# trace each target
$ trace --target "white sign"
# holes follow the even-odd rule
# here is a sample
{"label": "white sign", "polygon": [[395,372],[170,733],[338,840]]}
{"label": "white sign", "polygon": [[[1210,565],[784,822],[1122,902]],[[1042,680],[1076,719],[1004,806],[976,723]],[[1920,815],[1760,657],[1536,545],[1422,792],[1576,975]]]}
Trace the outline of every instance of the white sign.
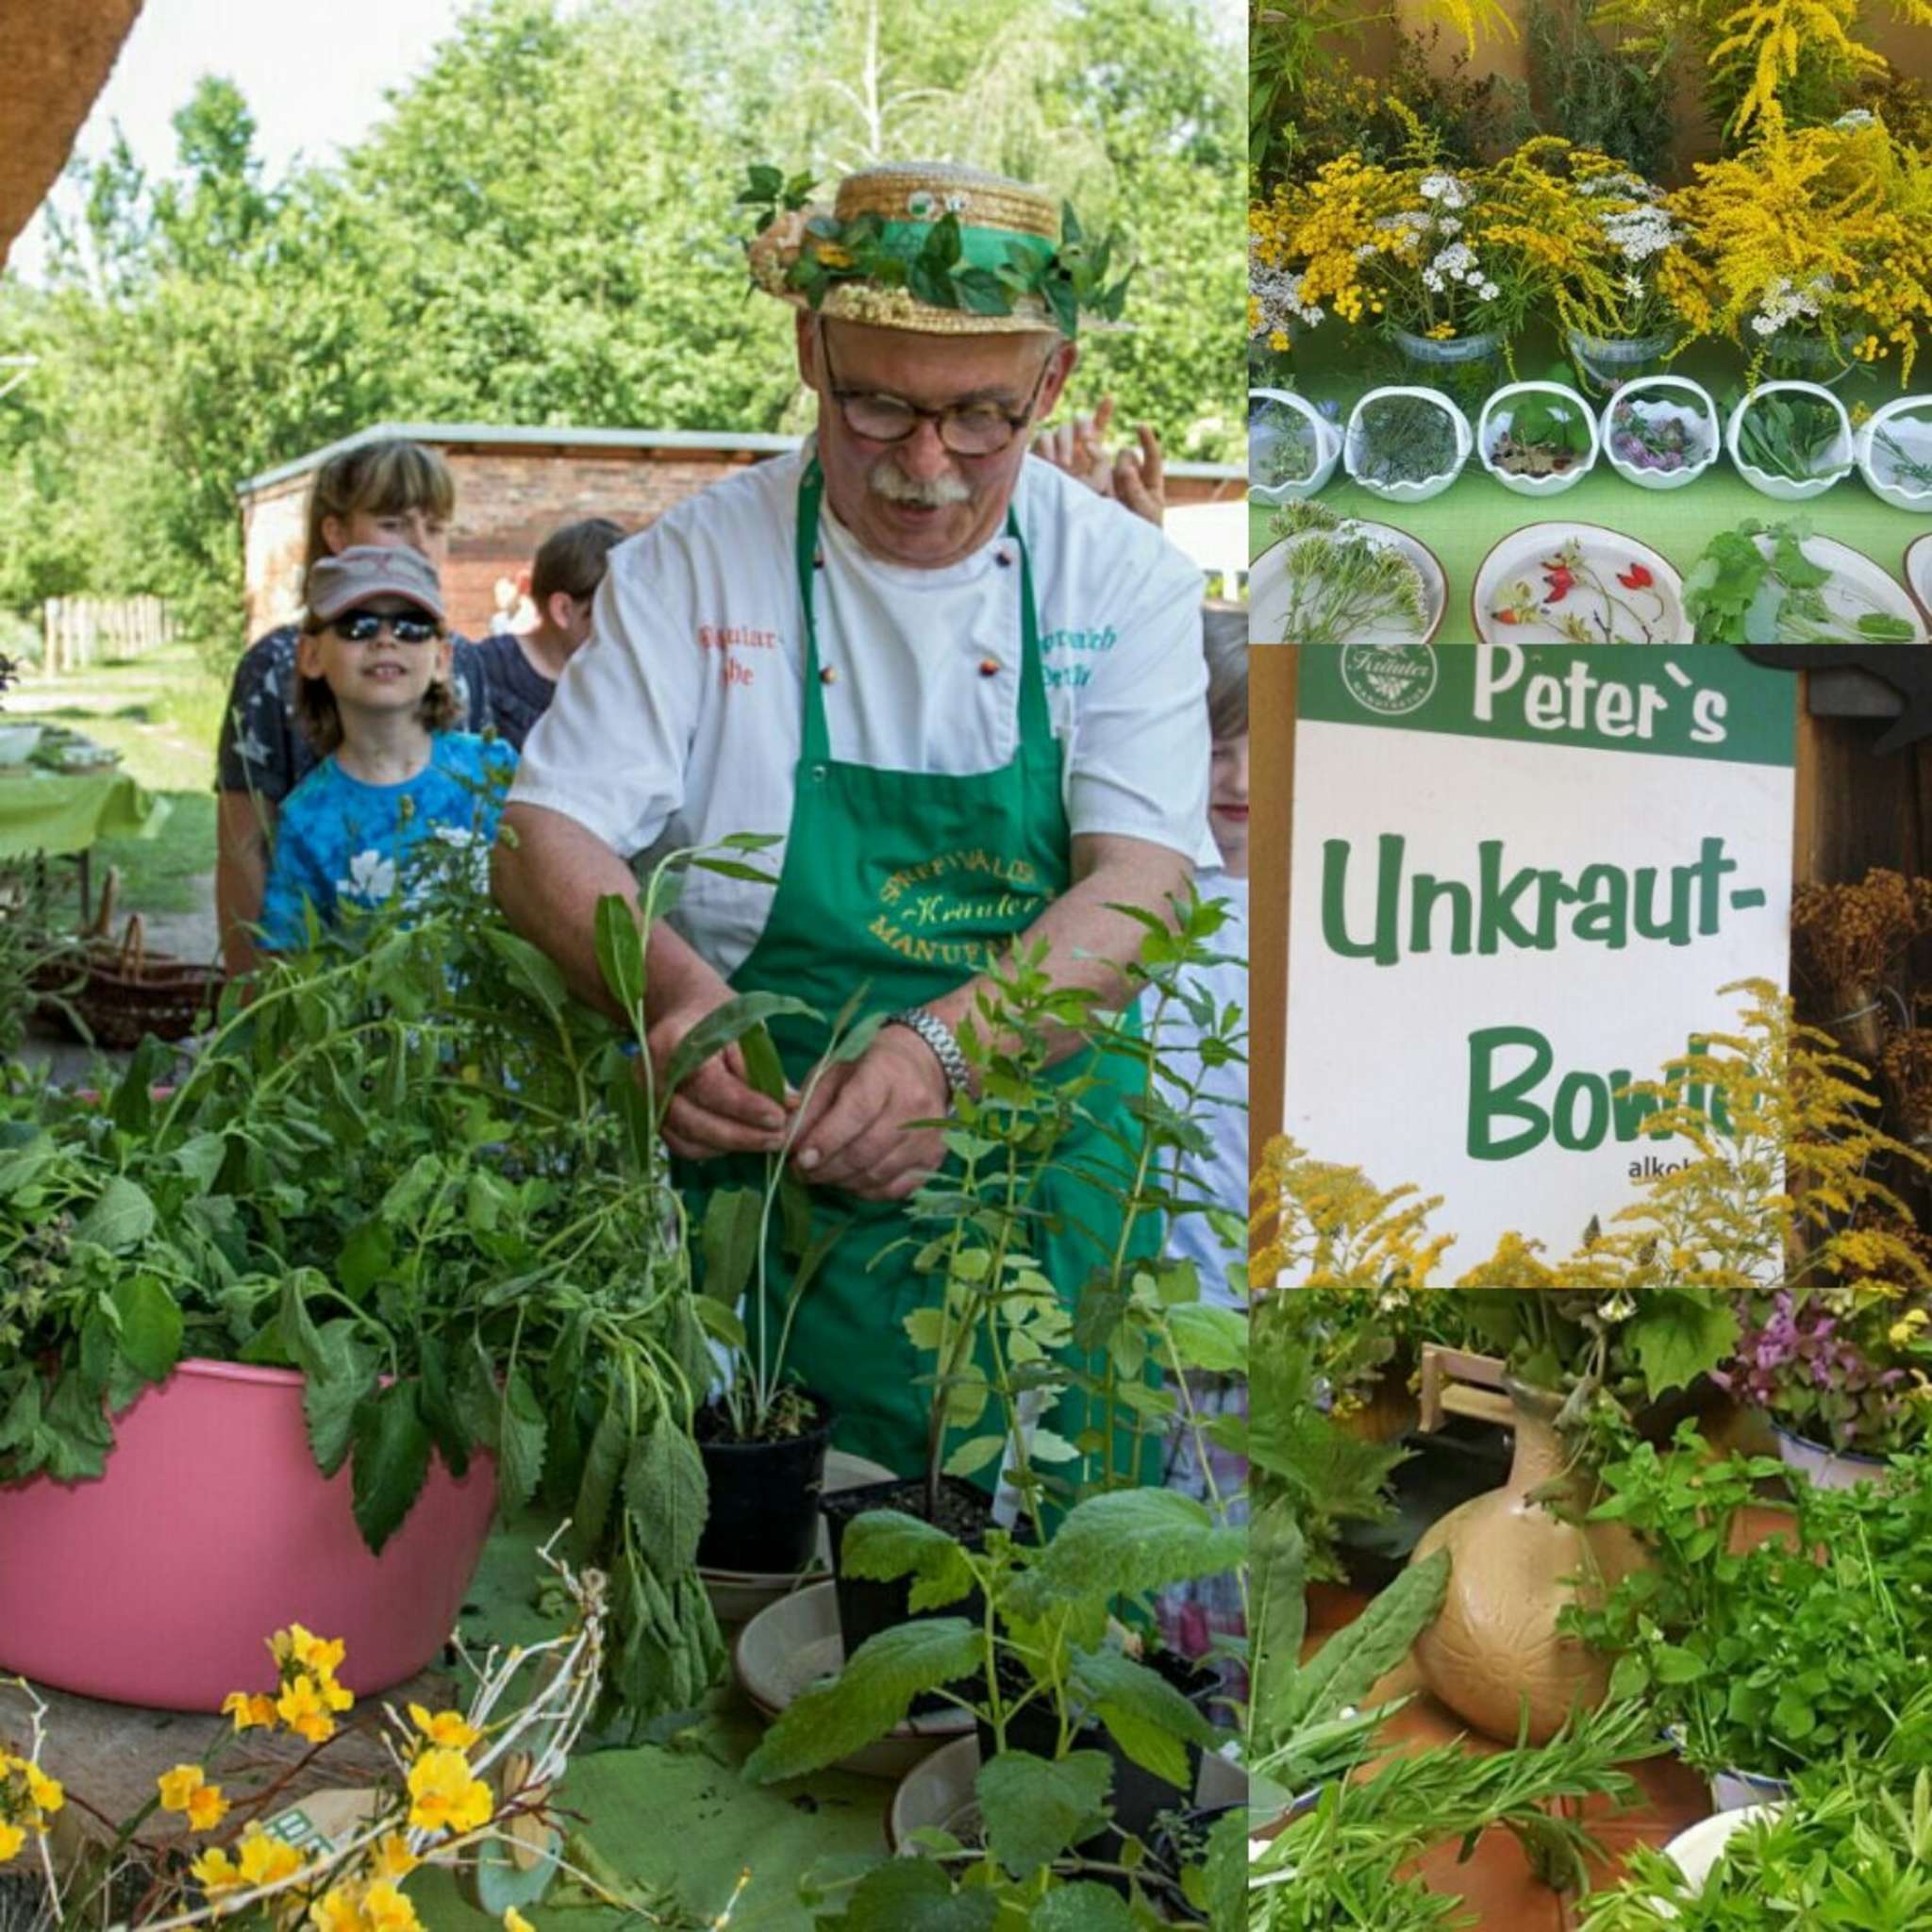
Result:
{"label": "white sign", "polygon": [[1301,652],[1294,774],[1285,1130],[1315,1158],[1361,1167],[1383,1188],[1408,1181],[1445,1199],[1431,1226],[1457,1235],[1444,1279],[1481,1263],[1509,1228],[1568,1255],[1594,1215],[1607,1224],[1643,1181],[1685,1161],[1689,1143],[1645,1131],[1656,1104],[1618,1093],[1734,1023],[1737,1002],[1717,989],[1746,976],[1785,984],[1789,948],[1796,689],[1792,676],[1756,666],[1728,647],[1346,645]]}

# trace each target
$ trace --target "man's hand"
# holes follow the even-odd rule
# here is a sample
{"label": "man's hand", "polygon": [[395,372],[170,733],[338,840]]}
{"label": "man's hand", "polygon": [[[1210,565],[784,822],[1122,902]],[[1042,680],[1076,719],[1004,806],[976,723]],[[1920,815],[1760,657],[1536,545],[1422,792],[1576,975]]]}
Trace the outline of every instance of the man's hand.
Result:
{"label": "man's hand", "polygon": [[936,1128],[910,1129],[907,1123],[944,1119],[950,1108],[950,1089],[937,1057],[918,1035],[906,1026],[886,1025],[856,1063],[829,1068],[817,1084],[794,1143],[793,1168],[812,1185],[838,1186],[864,1199],[894,1201],[908,1197],[942,1163],[945,1147]]}
{"label": "man's hand", "polygon": [[[766,1097],[750,1084],[739,1046],[734,1044],[706,1060],[683,1080],[665,1113],[662,1129],[665,1141],[679,1157],[701,1161],[732,1153],[770,1153],[782,1146],[790,1115],[786,1107]],[[732,997],[731,989],[720,978],[714,995],[709,991],[664,1013],[648,1027],[647,1043],[655,1074],[660,1082],[680,1042],[703,1019]]]}

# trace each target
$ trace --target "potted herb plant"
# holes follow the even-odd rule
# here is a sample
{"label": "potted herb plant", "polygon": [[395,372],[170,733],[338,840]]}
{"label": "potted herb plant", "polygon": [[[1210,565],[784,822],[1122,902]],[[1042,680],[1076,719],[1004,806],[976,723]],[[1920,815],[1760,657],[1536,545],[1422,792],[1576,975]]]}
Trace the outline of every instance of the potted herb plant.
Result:
{"label": "potted herb plant", "polygon": [[[63,1657],[115,1674],[87,1687],[150,1704],[201,1707],[261,1671],[255,1591],[291,1608],[345,1598],[366,1669],[390,1680],[418,1667],[442,1639],[496,1503],[511,1512],[541,1491],[573,1516],[575,1549],[608,1577],[612,1637],[606,1706],[634,1720],[697,1702],[722,1659],[715,1624],[693,1566],[706,1493],[689,1407],[711,1370],[657,1126],[661,1106],[611,1024],[568,998],[554,965],[505,927],[462,854],[448,854],[453,876],[343,945],[275,966],[248,1003],[225,997],[215,1031],[161,1101],[154,1089],[176,1058],[154,1042],[139,1052],[104,1110],[37,1094],[17,1104],[0,1152],[0,1619],[9,1663],[59,1681]],[[155,1458],[116,1434],[136,1422],[203,1411],[141,1522],[170,1590],[89,1589],[87,1535],[49,1530],[49,1510],[136,1520],[122,1485],[153,1486]],[[631,911],[614,898],[598,909],[598,955],[620,1003],[641,1017],[643,947]],[[274,1449],[234,1454],[242,1400],[270,1386],[279,1406]],[[418,1536],[441,1550],[433,1581],[399,1560]]]}
{"label": "potted herb plant", "polygon": [[1788,1289],[1754,1299],[1733,1363],[1715,1379],[1771,1417],[1784,1462],[1817,1485],[1840,1487],[1883,1476],[1889,1457],[1922,1447],[1932,1423],[1932,1392],[1926,1386],[1926,1368],[1932,1365],[1932,1287],[1906,1288],[1888,1294],[1851,1289]]}
{"label": "potted herb plant", "polygon": [[1779,1463],[1767,1457],[1713,1457],[1693,1426],[1684,1425],[1668,1447],[1640,1444],[1603,1471],[1607,1494],[1592,1514],[1641,1537],[1653,1567],[1625,1580],[1598,1607],[1578,1608],[1565,1620],[1570,1629],[1614,1659],[1611,1696],[1641,1699],[1656,1720],[1674,1732],[1684,1758],[1711,1776],[1718,1808],[1780,1794],[1771,1787],[1847,1750],[1869,1754],[1880,1746],[1897,1711],[1924,1685],[1924,1658],[1931,1641],[1932,1467],[1923,1454],[1900,1462],[1888,1481],[1848,1491],[1798,1487],[1785,1529],[1748,1548],[1740,1547],[1740,1518]]}
{"label": "potted herb plant", "polygon": [[1416,503],[1437,496],[1456,480],[1473,447],[1474,437],[1467,418],[1449,396],[1431,389],[1396,386],[1373,389],[1356,404],[1345,431],[1343,459],[1349,477],[1372,492],[1396,502]]}

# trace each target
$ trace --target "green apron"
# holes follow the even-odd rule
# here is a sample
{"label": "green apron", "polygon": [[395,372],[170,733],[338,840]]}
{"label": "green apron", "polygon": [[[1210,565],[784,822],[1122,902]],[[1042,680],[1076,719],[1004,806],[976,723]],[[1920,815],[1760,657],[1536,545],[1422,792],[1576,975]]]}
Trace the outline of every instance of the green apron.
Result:
{"label": "green apron", "polygon": [[[993,964],[1071,882],[1071,835],[1063,804],[1060,748],[1051,729],[1029,561],[1010,509],[1004,537],[1018,565],[1022,620],[1016,757],[1001,770],[965,775],[880,770],[831,758],[813,594],[824,476],[813,459],[799,485],[796,567],[805,622],[803,741],[782,874],[759,940],[729,981],[736,991],[782,991],[833,1016],[863,983],[868,1012],[895,1011],[936,999]],[[908,1475],[924,1468],[930,1391],[914,1380],[931,1367],[906,1336],[904,1319],[936,1293],[935,1280],[912,1273],[909,1246],[874,1269],[874,1257],[913,1231],[903,1204],[860,1201],[840,1190],[813,1190],[851,1223],[806,1291],[793,1324],[787,1367],[836,1409],[835,1442]],[[1037,1199],[1050,1219],[1034,1241],[1035,1258],[1070,1305],[1094,1268],[1111,1259],[1083,1228],[1111,1240],[1120,1212],[1103,1190],[1055,1165]],[[1101,1074],[1083,1106],[1117,1135],[1139,1132],[1107,1075],[1118,1056],[1075,1054],[1056,1074]],[[771,1028],[789,1078],[800,1083],[826,1046],[827,1025],[781,1018]],[[763,1161],[733,1159],[684,1170],[695,1189],[763,1183]],[[1082,1125],[1062,1147],[1091,1168],[1120,1160],[1096,1125]],[[767,1282],[769,1333],[780,1332],[790,1273],[774,1255]],[[1073,1441],[1086,1405],[1067,1397],[1041,1420]],[[1151,1215],[1136,1232],[1137,1256],[1157,1246],[1159,1227]],[[701,1224],[701,1191],[691,1224]]]}

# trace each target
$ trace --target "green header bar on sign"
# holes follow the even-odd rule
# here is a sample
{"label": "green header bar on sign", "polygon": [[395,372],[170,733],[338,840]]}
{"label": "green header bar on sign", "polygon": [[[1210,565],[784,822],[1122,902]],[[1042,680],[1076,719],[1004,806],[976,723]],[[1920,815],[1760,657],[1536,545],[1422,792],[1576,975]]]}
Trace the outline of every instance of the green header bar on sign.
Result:
{"label": "green header bar on sign", "polygon": [[1795,761],[1797,683],[1790,674],[1757,666],[1731,646],[1564,645],[1356,644],[1307,648],[1299,656],[1298,708],[1301,717],[1321,722],[1753,765],[1790,767]]}

